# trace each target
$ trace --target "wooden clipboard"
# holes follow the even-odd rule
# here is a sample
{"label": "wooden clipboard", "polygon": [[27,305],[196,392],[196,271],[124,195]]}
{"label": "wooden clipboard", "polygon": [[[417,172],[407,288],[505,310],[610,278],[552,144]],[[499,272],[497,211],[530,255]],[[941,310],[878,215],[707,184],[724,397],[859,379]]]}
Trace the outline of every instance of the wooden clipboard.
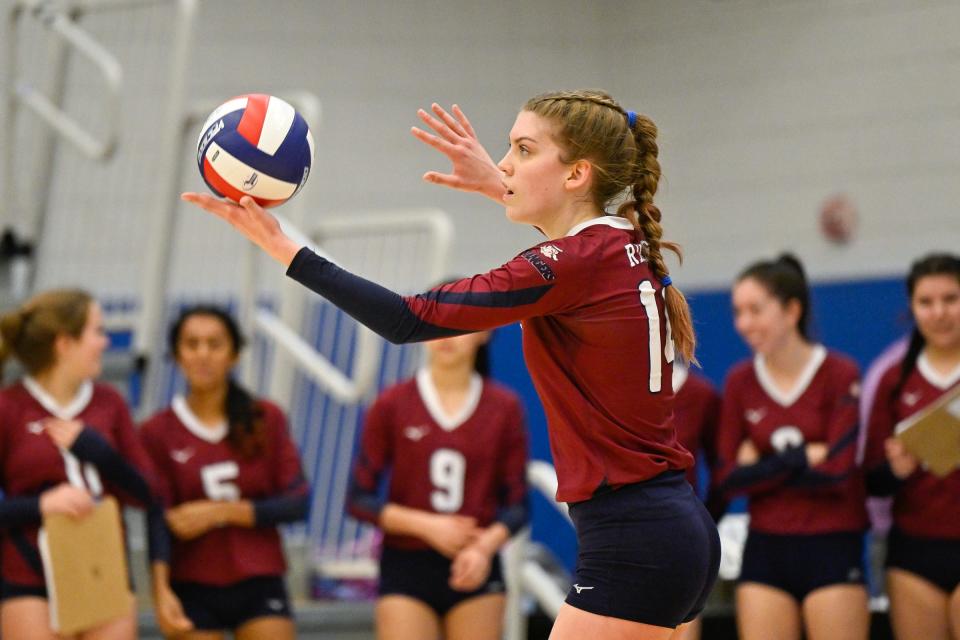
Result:
{"label": "wooden clipboard", "polygon": [[129,586],[126,556],[120,512],[116,500],[109,495],[99,501],[91,514],[79,520],[62,514],[45,515],[38,539],[47,586],[51,628],[62,634],[75,634],[131,613],[134,599]]}
{"label": "wooden clipboard", "polygon": [[960,466],[960,384],[939,398],[937,401],[900,423],[896,427],[896,437],[902,441],[907,451],[919,459],[929,471],[940,477],[945,477]]}

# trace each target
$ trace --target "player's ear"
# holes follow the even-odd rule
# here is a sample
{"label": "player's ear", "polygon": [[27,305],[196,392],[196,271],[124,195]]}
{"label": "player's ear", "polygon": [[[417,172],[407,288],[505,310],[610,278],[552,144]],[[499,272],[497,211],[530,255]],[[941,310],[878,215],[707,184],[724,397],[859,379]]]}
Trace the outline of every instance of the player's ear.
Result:
{"label": "player's ear", "polygon": [[802,313],[802,306],[800,300],[793,298],[787,301],[783,306],[786,313],[791,324],[795,325],[799,327],[799,324]]}
{"label": "player's ear", "polygon": [[578,191],[589,186],[592,178],[592,163],[585,159],[580,159],[568,165],[569,169],[564,184],[564,188],[569,191]]}

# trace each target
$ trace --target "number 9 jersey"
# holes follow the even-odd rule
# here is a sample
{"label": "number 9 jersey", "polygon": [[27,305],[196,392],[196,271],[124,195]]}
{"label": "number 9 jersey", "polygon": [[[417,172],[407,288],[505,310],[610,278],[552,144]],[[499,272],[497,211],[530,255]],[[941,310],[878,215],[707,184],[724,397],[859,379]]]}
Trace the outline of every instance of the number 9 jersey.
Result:
{"label": "number 9 jersey", "polygon": [[[464,407],[456,417],[444,414],[429,372],[425,368],[414,378],[385,390],[368,411],[348,497],[350,514],[375,524],[385,502],[426,511],[473,516],[482,528],[499,520],[514,532],[527,521],[525,469],[527,448],[521,404],[516,395],[504,387],[474,374]],[[411,537],[387,535],[385,546],[409,550],[430,548],[424,541]],[[379,497],[378,489],[388,470],[390,475],[386,502]]]}

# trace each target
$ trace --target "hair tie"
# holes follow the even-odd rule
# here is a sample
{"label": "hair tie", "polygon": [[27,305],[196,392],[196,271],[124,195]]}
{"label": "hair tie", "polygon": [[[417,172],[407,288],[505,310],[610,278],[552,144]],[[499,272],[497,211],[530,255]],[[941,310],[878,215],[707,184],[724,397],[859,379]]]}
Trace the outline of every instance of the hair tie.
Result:
{"label": "hair tie", "polygon": [[629,128],[632,130],[635,127],[637,118],[637,112],[628,110],[626,113]]}
{"label": "hair tie", "polygon": [[661,281],[662,283],[663,289],[672,285],[672,281],[669,275],[663,277]]}

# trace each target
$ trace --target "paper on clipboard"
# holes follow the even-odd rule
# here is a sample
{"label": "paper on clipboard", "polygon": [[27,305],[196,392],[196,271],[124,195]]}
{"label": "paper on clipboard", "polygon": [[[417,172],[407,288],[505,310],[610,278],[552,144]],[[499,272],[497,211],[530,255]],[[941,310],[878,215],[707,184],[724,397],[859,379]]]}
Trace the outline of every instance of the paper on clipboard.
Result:
{"label": "paper on clipboard", "polygon": [[125,549],[119,509],[115,498],[107,496],[100,500],[90,515],[80,519],[61,514],[45,515],[38,539],[47,586],[51,628],[62,634],[72,634],[95,627],[103,623],[130,614],[133,601],[129,586]]}
{"label": "paper on clipboard", "polygon": [[921,461],[927,469],[939,477],[943,477],[960,467],[960,384],[929,406],[898,424],[896,428],[896,437],[902,441],[907,451]]}

